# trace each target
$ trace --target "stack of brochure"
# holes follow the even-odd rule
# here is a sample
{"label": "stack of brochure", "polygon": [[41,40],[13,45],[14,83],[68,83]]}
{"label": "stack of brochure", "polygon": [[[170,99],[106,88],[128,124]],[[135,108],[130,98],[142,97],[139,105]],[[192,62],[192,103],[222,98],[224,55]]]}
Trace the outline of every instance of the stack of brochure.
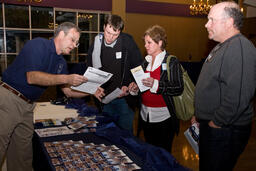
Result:
{"label": "stack of brochure", "polygon": [[62,124],[61,120],[57,119],[38,119],[34,121],[36,122],[34,123],[42,123],[42,126],[46,127],[53,126],[61,126]]}
{"label": "stack of brochure", "polygon": [[77,133],[90,132],[96,132],[97,123],[99,123],[96,120],[96,116],[94,115],[95,116],[85,117],[78,117],[72,121],[68,124],[68,127],[73,130],[73,131]]}
{"label": "stack of brochure", "polygon": [[74,131],[70,129],[66,126],[61,126],[63,127],[54,127],[39,129],[35,129],[35,131],[38,135],[40,137],[45,137],[56,136],[60,135],[73,134],[74,132]]}
{"label": "stack of brochure", "polygon": [[[96,115],[92,116],[86,117],[88,116],[80,117],[81,116],[74,118],[65,118],[63,123],[67,125],[62,125],[62,123],[60,121],[55,124],[55,120],[51,119],[41,120],[37,120],[38,122],[41,121],[41,122],[45,127],[44,128],[36,129],[35,130],[39,137],[46,137],[62,135],[78,133],[92,132],[96,132],[97,123],[99,123],[96,120]],[[61,126],[59,127],[49,127],[51,126]]]}
{"label": "stack of brochure", "polygon": [[82,141],[75,141],[69,140],[71,141],[62,141],[48,142],[44,142],[44,145],[51,159],[51,162],[56,171],[63,170],[112,170],[110,171],[125,170],[130,171],[134,170],[141,169],[138,165],[133,162],[123,151],[114,145],[107,146],[103,144],[97,145],[93,143],[85,143]]}

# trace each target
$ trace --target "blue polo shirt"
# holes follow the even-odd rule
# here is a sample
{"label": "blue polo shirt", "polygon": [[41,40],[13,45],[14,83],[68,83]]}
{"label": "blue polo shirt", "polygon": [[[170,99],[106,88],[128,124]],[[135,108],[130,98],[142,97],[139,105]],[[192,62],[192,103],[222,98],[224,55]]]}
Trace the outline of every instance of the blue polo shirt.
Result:
{"label": "blue polo shirt", "polygon": [[21,92],[24,96],[33,101],[37,100],[41,95],[47,87],[45,86],[29,85],[27,81],[26,72],[33,71],[39,71],[48,73],[53,74],[68,74],[67,68],[67,64],[65,60],[62,55],[57,55],[55,45],[53,39],[49,40],[41,38],[36,38],[31,40],[26,43],[21,51],[14,61],[4,72],[2,76],[2,80],[17,90]]}

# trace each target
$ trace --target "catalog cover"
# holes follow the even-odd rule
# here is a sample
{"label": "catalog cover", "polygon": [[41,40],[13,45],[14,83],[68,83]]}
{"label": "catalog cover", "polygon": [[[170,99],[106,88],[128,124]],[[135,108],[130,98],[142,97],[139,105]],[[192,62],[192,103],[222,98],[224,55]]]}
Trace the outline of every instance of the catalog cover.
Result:
{"label": "catalog cover", "polygon": [[188,141],[192,147],[194,151],[198,154],[199,154],[199,149],[198,145],[199,141],[199,128],[197,124],[198,123],[195,123],[189,127],[184,133],[185,136]]}

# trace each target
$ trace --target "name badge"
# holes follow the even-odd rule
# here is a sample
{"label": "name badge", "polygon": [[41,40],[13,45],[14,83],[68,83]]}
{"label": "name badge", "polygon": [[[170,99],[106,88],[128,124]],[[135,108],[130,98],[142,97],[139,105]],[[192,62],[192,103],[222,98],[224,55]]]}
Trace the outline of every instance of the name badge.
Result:
{"label": "name badge", "polygon": [[121,59],[122,57],[122,52],[116,52],[116,59]]}
{"label": "name badge", "polygon": [[166,63],[162,63],[162,70],[167,70],[167,66]]}

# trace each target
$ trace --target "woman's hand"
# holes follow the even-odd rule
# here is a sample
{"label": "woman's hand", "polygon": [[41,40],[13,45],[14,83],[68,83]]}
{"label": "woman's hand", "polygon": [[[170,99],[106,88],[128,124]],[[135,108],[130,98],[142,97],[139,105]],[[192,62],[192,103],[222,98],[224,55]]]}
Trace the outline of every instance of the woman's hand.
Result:
{"label": "woman's hand", "polygon": [[152,88],[154,83],[154,78],[150,77],[149,78],[143,79],[142,80],[143,85],[148,87]]}

